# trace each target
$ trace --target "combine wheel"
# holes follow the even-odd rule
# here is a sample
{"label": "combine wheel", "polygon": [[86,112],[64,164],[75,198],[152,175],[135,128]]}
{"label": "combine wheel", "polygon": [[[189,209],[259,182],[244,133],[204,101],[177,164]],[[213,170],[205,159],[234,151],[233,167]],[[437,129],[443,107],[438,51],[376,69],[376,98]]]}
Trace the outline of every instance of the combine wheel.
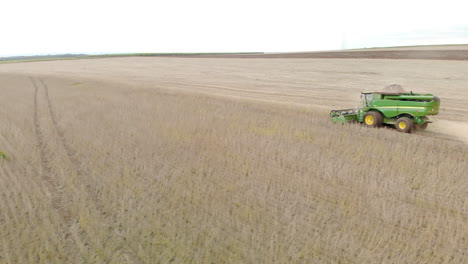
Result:
{"label": "combine wheel", "polygon": [[381,113],[379,112],[374,111],[370,111],[364,114],[364,124],[369,127],[378,127],[382,126],[383,122],[383,117]]}
{"label": "combine wheel", "polygon": [[407,117],[400,117],[396,122],[395,126],[398,131],[400,132],[407,133],[411,133],[412,130],[414,125],[412,119],[411,119]]}

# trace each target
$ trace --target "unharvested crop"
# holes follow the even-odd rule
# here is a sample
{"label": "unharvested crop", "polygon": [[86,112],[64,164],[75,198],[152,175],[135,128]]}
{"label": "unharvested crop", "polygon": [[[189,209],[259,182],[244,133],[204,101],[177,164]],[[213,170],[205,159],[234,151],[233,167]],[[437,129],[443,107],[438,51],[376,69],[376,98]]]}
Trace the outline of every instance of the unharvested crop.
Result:
{"label": "unharvested crop", "polygon": [[[409,135],[398,133],[391,129],[370,129],[357,125],[332,125],[327,117],[329,108],[353,106],[356,92],[361,89],[378,86],[399,75],[401,79],[392,81],[408,86],[419,84],[425,91],[440,95],[447,110],[439,115],[442,122],[466,121],[467,90],[460,89],[468,83],[461,72],[468,67],[467,62],[435,62],[432,66],[417,68],[419,61],[273,60],[127,58],[0,65],[0,148],[9,154],[10,160],[0,162],[0,263],[466,263],[468,200],[467,193],[468,147],[436,122],[425,131]],[[427,76],[433,76],[433,82],[420,82]],[[456,91],[460,97],[450,97]]]}

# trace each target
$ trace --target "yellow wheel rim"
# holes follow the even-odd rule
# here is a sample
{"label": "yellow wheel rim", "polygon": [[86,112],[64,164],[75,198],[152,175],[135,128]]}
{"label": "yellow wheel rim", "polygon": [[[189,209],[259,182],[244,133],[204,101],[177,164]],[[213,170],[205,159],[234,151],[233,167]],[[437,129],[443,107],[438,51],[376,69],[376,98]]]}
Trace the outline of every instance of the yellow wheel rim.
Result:
{"label": "yellow wheel rim", "polygon": [[400,129],[405,129],[407,127],[406,123],[402,121],[401,123],[400,121],[398,125]]}
{"label": "yellow wheel rim", "polygon": [[373,116],[372,115],[368,115],[367,117],[366,115],[365,122],[367,125],[371,125],[374,124],[375,121]]}

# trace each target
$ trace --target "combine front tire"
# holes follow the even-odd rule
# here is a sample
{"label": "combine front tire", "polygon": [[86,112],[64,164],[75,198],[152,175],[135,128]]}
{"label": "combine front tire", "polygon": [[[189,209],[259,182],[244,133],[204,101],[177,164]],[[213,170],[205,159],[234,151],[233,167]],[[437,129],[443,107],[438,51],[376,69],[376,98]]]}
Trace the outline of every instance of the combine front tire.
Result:
{"label": "combine front tire", "polygon": [[378,127],[382,126],[383,122],[383,117],[381,113],[379,112],[374,111],[370,111],[364,114],[364,124],[369,127]]}
{"label": "combine front tire", "polygon": [[413,120],[407,117],[399,117],[401,118],[397,119],[395,126],[398,131],[400,132],[407,133],[411,133],[412,130],[414,125]]}

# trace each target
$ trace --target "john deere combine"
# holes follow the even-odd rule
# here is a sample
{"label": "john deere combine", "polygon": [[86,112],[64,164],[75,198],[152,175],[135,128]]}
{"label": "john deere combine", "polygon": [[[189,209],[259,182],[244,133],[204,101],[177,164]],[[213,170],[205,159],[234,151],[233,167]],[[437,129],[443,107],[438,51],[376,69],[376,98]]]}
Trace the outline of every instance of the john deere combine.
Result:
{"label": "john deere combine", "polygon": [[[358,122],[363,123],[367,126],[372,127],[378,127],[384,124],[394,125],[398,131],[402,132],[409,133],[414,129],[426,129],[430,121],[427,116],[432,115],[437,115],[439,111],[440,99],[432,94],[424,94],[406,93],[401,88],[400,91],[364,92],[361,95],[360,108],[354,109],[332,110],[330,114],[332,121],[337,123],[354,122]],[[400,88],[402,87],[397,85]]]}

